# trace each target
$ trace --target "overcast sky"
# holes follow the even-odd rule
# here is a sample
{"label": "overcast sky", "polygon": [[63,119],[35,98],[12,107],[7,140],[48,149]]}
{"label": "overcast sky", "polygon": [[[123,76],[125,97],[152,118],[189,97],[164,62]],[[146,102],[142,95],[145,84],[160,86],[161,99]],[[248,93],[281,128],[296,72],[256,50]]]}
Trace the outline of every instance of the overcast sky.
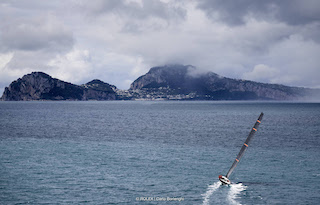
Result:
{"label": "overcast sky", "polygon": [[16,0],[9,1],[1,0],[0,8],[0,92],[14,80],[33,71],[43,71],[56,78],[77,84],[85,83],[93,79],[99,79],[127,90],[134,79],[148,71],[150,67],[168,64],[179,64],[192,65],[202,70],[212,71],[227,77],[271,83],[278,83],[293,86],[320,87],[320,0],[314,0],[187,0],[86,0],[54,1],[30,0],[26,1]]}

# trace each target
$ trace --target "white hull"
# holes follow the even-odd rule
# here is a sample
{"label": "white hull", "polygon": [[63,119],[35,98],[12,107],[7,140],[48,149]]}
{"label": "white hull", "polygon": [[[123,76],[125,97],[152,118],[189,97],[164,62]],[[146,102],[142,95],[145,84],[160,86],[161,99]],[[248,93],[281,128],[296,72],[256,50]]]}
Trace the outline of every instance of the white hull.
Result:
{"label": "white hull", "polygon": [[221,175],[219,175],[219,179],[222,183],[224,185],[230,185],[231,184],[230,180],[226,177]]}

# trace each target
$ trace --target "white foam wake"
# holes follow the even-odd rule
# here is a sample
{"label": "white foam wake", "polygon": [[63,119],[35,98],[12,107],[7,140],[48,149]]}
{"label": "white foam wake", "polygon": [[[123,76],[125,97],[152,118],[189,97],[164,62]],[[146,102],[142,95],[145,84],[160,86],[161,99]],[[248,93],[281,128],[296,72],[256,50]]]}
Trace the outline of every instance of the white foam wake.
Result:
{"label": "white foam wake", "polygon": [[202,194],[204,200],[203,201],[203,205],[209,205],[209,201],[212,194],[221,186],[221,182],[219,181],[211,185],[209,185],[205,194]]}
{"label": "white foam wake", "polygon": [[245,186],[241,183],[237,184],[234,184],[230,185],[230,189],[228,193],[228,197],[227,197],[229,202],[232,204],[241,205],[240,203],[235,200],[240,196],[237,196],[241,193],[239,192],[246,190],[246,186]]}

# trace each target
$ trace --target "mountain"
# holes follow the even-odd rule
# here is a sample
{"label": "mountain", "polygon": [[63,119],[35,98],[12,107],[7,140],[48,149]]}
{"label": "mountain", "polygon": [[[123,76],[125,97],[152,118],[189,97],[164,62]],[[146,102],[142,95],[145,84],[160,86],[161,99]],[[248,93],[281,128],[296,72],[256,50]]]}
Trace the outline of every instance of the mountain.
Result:
{"label": "mountain", "polygon": [[12,82],[8,87],[6,87],[2,96],[2,100],[7,101],[17,101],[40,100],[116,100],[116,94],[114,90],[115,86],[112,86],[99,80],[95,80],[81,86],[62,81],[58,79],[53,78],[47,74],[40,72],[33,72],[30,74],[25,75],[17,80]]}
{"label": "mountain", "polygon": [[113,92],[117,89],[116,86],[112,85],[109,84],[97,79],[95,79],[85,84],[81,85],[81,86],[86,88],[91,89],[98,91],[104,91],[112,93]]}
{"label": "mountain", "polygon": [[168,66],[154,67],[149,70],[149,72],[135,80],[131,85],[130,90],[138,92],[144,96],[149,96],[149,98],[182,99],[215,100],[296,100],[304,98],[315,91],[307,88],[283,86],[285,85],[260,83],[252,81],[227,78],[212,72],[202,72],[202,73],[192,66],[176,65],[166,65]]}
{"label": "mountain", "polygon": [[115,100],[117,99],[117,95],[115,91],[117,90],[116,86],[109,84],[97,79],[95,79],[85,84],[81,85],[85,89],[83,97],[84,100]]}
{"label": "mountain", "polygon": [[8,101],[49,100],[298,100],[313,99],[309,97],[313,95],[319,96],[314,100],[319,100],[320,93],[320,89],[313,89],[297,87],[291,87],[282,85],[261,83],[252,81],[227,78],[212,72],[201,72],[193,66],[177,65],[165,65],[151,68],[147,74],[141,76],[132,83],[129,90],[119,90],[114,86],[97,79],[91,81],[82,85],[76,85],[56,79],[42,72],[33,72],[22,77],[12,82],[4,91],[1,100]]}

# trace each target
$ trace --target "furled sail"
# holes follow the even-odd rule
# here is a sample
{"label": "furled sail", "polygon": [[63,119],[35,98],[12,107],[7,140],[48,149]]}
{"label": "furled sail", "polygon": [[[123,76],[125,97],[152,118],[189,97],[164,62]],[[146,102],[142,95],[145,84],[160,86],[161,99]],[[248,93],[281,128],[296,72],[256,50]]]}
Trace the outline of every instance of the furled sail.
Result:
{"label": "furled sail", "polygon": [[249,144],[261,122],[263,115],[263,113],[261,113],[258,119],[252,129],[244,144],[241,149],[239,153],[231,167],[226,176],[228,178],[231,174],[237,165],[244,153],[248,147]]}

